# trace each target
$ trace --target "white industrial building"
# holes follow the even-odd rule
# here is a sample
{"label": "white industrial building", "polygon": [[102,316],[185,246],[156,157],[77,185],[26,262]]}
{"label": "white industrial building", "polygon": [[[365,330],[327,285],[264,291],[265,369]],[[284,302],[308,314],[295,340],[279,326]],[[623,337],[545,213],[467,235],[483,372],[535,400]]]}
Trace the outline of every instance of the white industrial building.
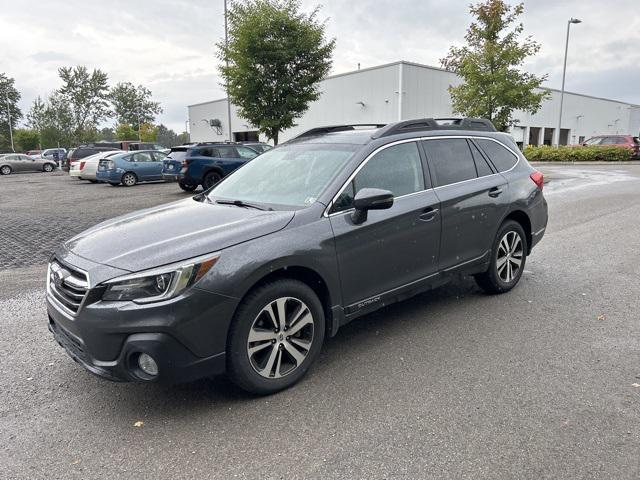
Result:
{"label": "white industrial building", "polygon": [[[341,124],[356,124],[387,123],[399,120],[430,117],[438,118],[454,116],[447,87],[461,83],[459,77],[442,69],[404,61],[392,63],[331,76],[320,83],[321,96],[297,122],[297,126],[280,134],[280,142],[285,141],[298,133],[317,126]],[[565,92],[560,144],[577,144],[594,135],[611,134],[630,134],[637,136],[640,130],[640,105],[575,93]],[[555,144],[560,104],[560,90],[549,89],[551,96],[534,116],[520,111],[515,116],[520,122],[511,132],[517,142],[521,145]],[[222,99],[188,106],[191,141],[222,141],[229,138],[227,102]],[[232,104],[231,109],[231,130],[234,141],[258,139],[258,131],[244,119],[240,118]]]}

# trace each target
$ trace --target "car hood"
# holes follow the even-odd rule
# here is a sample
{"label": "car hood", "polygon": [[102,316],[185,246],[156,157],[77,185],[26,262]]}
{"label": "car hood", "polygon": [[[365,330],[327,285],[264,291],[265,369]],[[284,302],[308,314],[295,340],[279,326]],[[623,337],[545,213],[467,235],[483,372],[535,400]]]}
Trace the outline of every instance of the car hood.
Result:
{"label": "car hood", "polygon": [[79,234],[65,243],[64,248],[74,254],[90,261],[133,272],[168,264],[207,254],[281,230],[291,221],[294,215],[294,211],[264,211],[229,205],[219,205],[188,199],[132,213],[103,222]]}

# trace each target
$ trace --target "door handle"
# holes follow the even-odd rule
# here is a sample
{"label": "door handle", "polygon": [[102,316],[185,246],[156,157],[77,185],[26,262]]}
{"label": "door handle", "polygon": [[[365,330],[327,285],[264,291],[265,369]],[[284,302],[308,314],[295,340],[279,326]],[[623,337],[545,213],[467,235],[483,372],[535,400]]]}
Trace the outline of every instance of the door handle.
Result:
{"label": "door handle", "polygon": [[428,207],[420,214],[419,218],[423,221],[429,221],[433,220],[439,211],[439,209],[438,208]]}
{"label": "door handle", "polygon": [[503,192],[502,188],[498,187],[493,187],[495,188],[490,189],[488,193],[489,196],[493,198],[495,198],[502,194]]}

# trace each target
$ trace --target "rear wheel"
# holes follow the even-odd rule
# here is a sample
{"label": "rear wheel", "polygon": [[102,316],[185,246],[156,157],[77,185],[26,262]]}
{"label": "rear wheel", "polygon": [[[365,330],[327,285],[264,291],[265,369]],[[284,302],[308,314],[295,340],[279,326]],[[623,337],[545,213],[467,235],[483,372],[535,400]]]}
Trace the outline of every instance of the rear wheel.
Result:
{"label": "rear wheel", "polygon": [[0,168],[0,174],[3,175],[7,175],[11,174],[12,170],[10,166],[6,165],[5,165],[1,167]]}
{"label": "rear wheel", "polygon": [[135,174],[131,172],[126,172],[122,177],[121,183],[125,186],[130,187],[136,185],[137,182],[137,178]]}
{"label": "rear wheel", "polygon": [[43,171],[49,173],[53,171],[53,165],[46,163],[43,167]]}
{"label": "rear wheel", "polygon": [[179,182],[179,187],[184,191],[188,192],[192,192],[196,190],[197,189],[197,185],[195,185],[185,184],[181,182]]}
{"label": "rear wheel", "polygon": [[305,284],[296,280],[283,279],[268,283],[250,293],[242,302],[230,327],[227,345],[227,373],[231,380],[244,390],[258,394],[270,394],[289,387],[301,379],[320,353],[324,337],[325,325],[324,312],[320,301],[312,289]]}
{"label": "rear wheel", "polygon": [[495,239],[491,254],[490,266],[486,272],[476,275],[475,279],[479,286],[489,294],[505,293],[515,287],[522,275],[526,261],[527,244],[525,232],[520,224],[512,220],[507,220],[499,229]]}
{"label": "rear wheel", "polygon": [[222,177],[219,173],[215,172],[210,172],[205,175],[205,176],[203,180],[203,187],[206,191],[207,190],[220,181]]}

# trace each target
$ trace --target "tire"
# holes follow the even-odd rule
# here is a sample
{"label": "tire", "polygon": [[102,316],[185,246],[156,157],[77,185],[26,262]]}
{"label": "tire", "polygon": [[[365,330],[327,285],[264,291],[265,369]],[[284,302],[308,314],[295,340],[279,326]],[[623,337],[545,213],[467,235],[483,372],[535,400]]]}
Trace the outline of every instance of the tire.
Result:
{"label": "tire", "polygon": [[196,190],[197,189],[197,185],[194,185],[186,184],[179,182],[179,186],[183,191],[188,192],[192,192]]}
{"label": "tire", "polygon": [[4,166],[0,167],[0,175],[8,175],[12,173],[12,168],[8,165],[2,165]]}
{"label": "tire", "polygon": [[108,182],[111,186],[116,187],[120,185],[119,183],[112,182]]}
{"label": "tire", "polygon": [[44,164],[43,169],[43,171],[47,173],[51,173],[54,169],[53,165],[46,163],[48,164]]}
{"label": "tire", "polygon": [[135,186],[136,185],[138,181],[137,177],[134,173],[130,172],[126,172],[122,177],[121,182],[124,186],[129,187]]}
{"label": "tire", "polygon": [[203,180],[203,186],[204,190],[208,190],[210,188],[222,179],[221,175],[218,173],[214,171],[213,171],[206,174]]}
{"label": "tire", "polygon": [[[227,374],[231,381],[244,390],[254,394],[267,395],[290,387],[302,378],[319,355],[324,338],[325,328],[324,310],[320,301],[312,289],[300,281],[289,279],[284,279],[270,282],[251,291],[242,301],[232,321],[227,340]],[[281,311],[285,312],[285,328],[279,320]],[[255,340],[250,343],[250,332]],[[269,307],[273,313],[273,318],[268,312]],[[294,333],[287,337],[287,330]]]}
{"label": "tire", "polygon": [[509,220],[502,224],[497,233],[492,247],[490,265],[487,271],[475,276],[476,283],[486,292],[492,294],[506,293],[516,286],[520,279],[525,267],[528,248],[526,236],[523,228],[517,221]]}

